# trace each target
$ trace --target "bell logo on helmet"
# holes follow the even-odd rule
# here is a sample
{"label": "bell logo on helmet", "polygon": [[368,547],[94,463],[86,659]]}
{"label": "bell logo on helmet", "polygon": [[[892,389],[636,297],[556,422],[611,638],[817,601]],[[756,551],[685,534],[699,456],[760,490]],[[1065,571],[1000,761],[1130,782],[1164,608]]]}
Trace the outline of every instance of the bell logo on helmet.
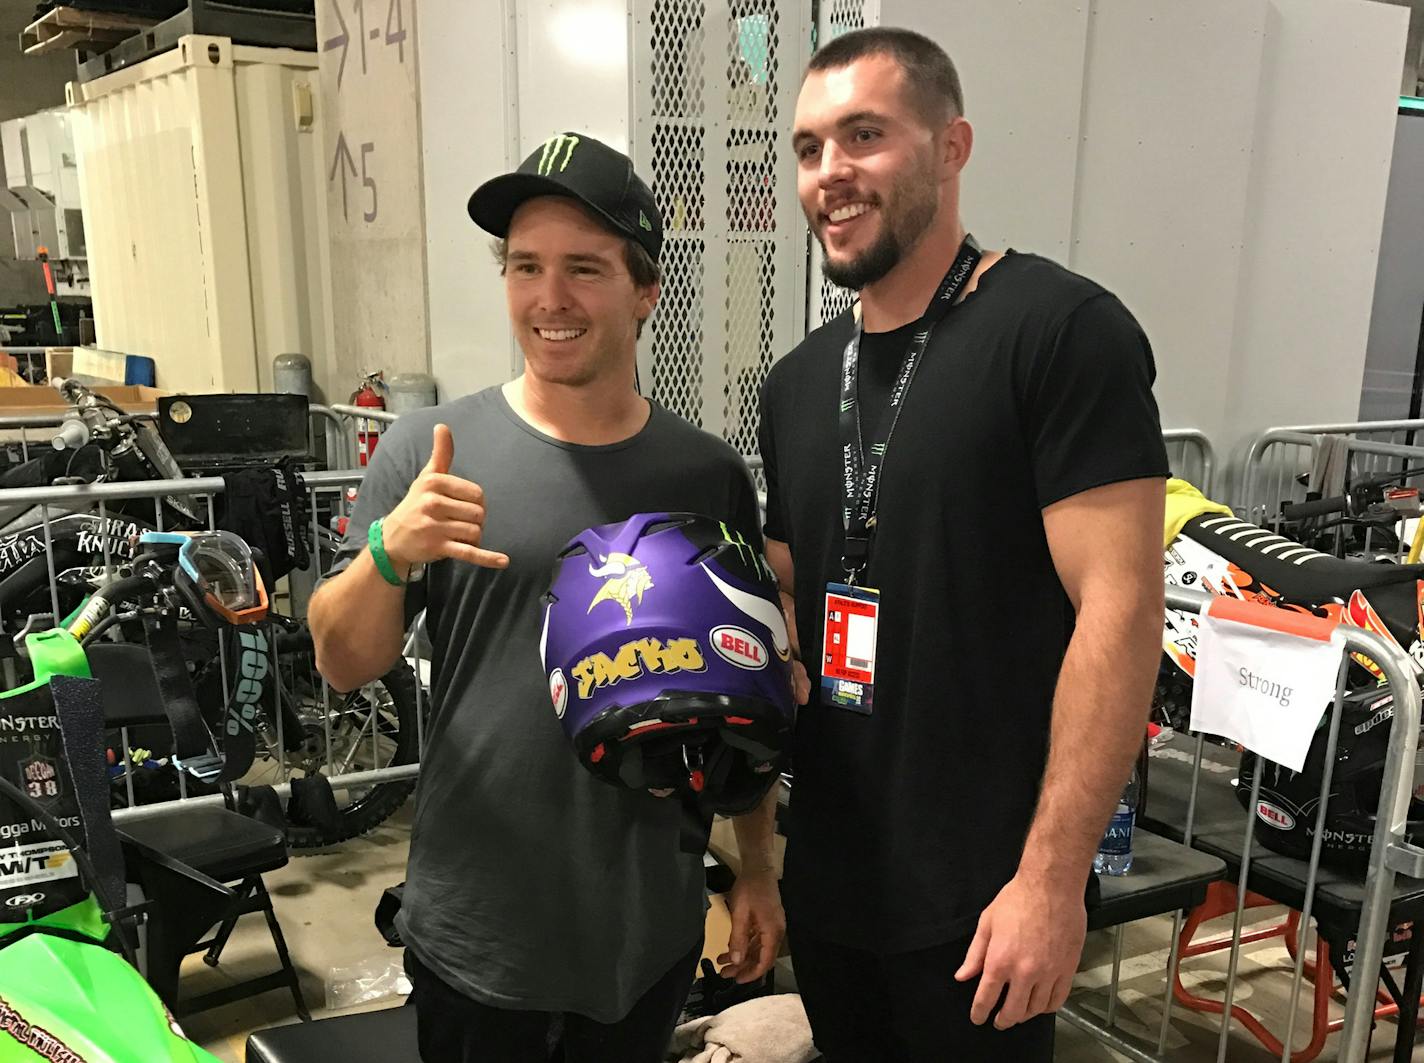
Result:
{"label": "bell logo on helmet", "polygon": [[606,581],[588,607],[588,614],[602,601],[612,601],[621,606],[625,614],[627,624],[631,625],[635,604],[641,606],[644,593],[655,586],[646,565],[627,554],[612,553],[597,566],[589,565],[589,575]]}
{"label": "bell logo on helmet", "polygon": [[734,607],[769,630],[772,635],[775,652],[782,661],[789,661],[791,657],[790,642],[783,613],[778,605],[766,599],[735,587],[723,580],[704,562],[701,567],[717,589]]}
{"label": "bell logo on helmet", "polygon": [[665,674],[688,671],[700,672],[705,670],[706,664],[696,640],[691,638],[672,639],[665,645],[657,638],[644,638],[621,645],[612,658],[601,652],[592,654],[579,661],[572,669],[572,676],[578,683],[577,697],[584,701],[597,689],[640,678],[646,673]]}
{"label": "bell logo on helmet", "polygon": [[1260,820],[1277,829],[1285,831],[1293,829],[1296,822],[1293,816],[1279,807],[1265,800],[1259,800],[1257,806],[1257,815]]}
{"label": "bell logo on helmet", "polygon": [[562,669],[557,668],[550,674],[549,681],[551,697],[557,718],[562,719],[566,711],[568,698],[568,685]]}
{"label": "bell logo on helmet", "polygon": [[726,662],[739,668],[755,671],[765,668],[769,659],[765,645],[755,636],[741,627],[725,625],[712,629],[708,637],[714,651]]}

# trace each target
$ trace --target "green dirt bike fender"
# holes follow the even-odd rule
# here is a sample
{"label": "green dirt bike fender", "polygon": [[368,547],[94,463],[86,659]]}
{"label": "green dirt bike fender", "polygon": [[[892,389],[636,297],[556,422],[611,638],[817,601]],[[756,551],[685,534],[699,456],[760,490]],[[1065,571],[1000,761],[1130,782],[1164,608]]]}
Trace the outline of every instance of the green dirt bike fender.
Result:
{"label": "green dirt bike fender", "polygon": [[26,647],[34,672],[34,679],[29,683],[17,688],[0,693],[0,700],[32,691],[48,684],[51,678],[57,675],[91,678],[91,671],[81,645],[73,635],[61,628],[26,635]]}
{"label": "green dirt bike fender", "polygon": [[45,1061],[83,1063],[219,1063],[218,1059],[189,1041],[142,976],[119,955],[104,948],[38,932],[0,951],[0,1063],[39,1063]]}

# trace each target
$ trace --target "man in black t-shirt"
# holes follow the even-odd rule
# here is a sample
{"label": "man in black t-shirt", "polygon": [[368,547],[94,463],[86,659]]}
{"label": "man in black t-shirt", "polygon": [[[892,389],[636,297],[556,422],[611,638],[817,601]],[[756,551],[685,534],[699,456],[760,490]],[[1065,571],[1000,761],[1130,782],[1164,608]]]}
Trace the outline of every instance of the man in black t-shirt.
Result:
{"label": "man in black t-shirt", "polygon": [[832,280],[861,292],[858,307],[820,328],[771,370],[763,393],[761,439],[768,489],[767,542],[814,692],[798,719],[784,889],[797,974],[819,1047],[829,1062],[1051,1059],[1054,1012],[1066,998],[1085,937],[1084,887],[1098,843],[1142,741],[1157,664],[1163,602],[1160,545],[1166,458],[1151,386],[1155,370],[1148,341],[1127,309],[1100,286],[1036,255],[979,251],[959,221],[960,176],[973,145],[954,68],[939,46],[907,30],[872,29],[840,36],[814,56],[799,95],[794,138],[801,200]]}

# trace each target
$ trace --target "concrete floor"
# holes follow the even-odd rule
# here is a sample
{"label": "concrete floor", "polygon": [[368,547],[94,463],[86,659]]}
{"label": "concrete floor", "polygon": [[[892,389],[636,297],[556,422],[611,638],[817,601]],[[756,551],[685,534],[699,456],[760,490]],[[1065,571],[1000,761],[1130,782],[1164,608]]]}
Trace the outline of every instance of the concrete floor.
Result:
{"label": "concrete floor", "polygon": [[[399,962],[399,951],[385,947],[371,919],[382,889],[402,880],[409,839],[409,807],[372,834],[313,856],[299,857],[266,878],[314,1017],[334,1014],[325,1007],[328,971],[368,963],[380,966]],[[1156,1045],[1172,925],[1170,919],[1151,919],[1127,928],[1117,1019],[1120,1031]],[[281,991],[187,1018],[183,1024],[191,1037],[227,1063],[242,1063],[247,1032],[296,1020],[292,999]],[[1284,948],[1270,941],[1244,949],[1236,1000],[1258,1014],[1277,1034],[1283,1032],[1291,970]],[[184,992],[198,993],[232,979],[269,970],[273,955],[262,919],[250,915],[238,926],[217,969],[207,968],[196,955],[184,967]],[[1166,1056],[1175,1063],[1212,1063],[1216,1059],[1217,1019],[1174,1008]],[[1072,999],[1101,1016],[1106,1010],[1114,940],[1106,932],[1090,935]],[[1068,1063],[1104,1063],[1126,1059],[1060,1020],[1056,1059]],[[1220,995],[1225,973],[1225,956],[1191,959],[1184,968],[1184,981],[1206,995]],[[1267,1063],[1274,1058],[1238,1026],[1233,1033],[1227,1058],[1234,1063]],[[1380,1023],[1370,1060],[1391,1060],[1395,1026],[1387,1022]],[[1308,1041],[1309,1015],[1303,1011],[1297,1021],[1296,1044]],[[1325,1063],[1337,1058],[1338,1038],[1333,1036],[1318,1059]],[[391,1006],[400,998],[390,998],[364,1007]],[[1251,915],[1270,920],[1277,912],[1262,910]],[[1424,1061],[1424,1046],[1418,1046],[1414,1058]],[[1223,932],[1229,932],[1229,920],[1222,920]]]}

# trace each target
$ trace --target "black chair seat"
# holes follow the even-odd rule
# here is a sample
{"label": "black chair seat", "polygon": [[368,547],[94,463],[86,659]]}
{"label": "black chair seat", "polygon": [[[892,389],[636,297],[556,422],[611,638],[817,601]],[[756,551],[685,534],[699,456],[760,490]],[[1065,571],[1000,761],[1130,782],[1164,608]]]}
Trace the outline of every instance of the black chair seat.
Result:
{"label": "black chair seat", "polygon": [[[1236,797],[1229,781],[1235,777],[1240,755],[1210,743],[1206,744],[1193,829],[1193,848],[1221,859],[1227,866],[1227,878],[1234,883],[1239,876],[1247,813]],[[1179,841],[1183,838],[1195,742],[1180,735],[1149,758],[1146,808],[1140,821],[1150,829]],[[1276,902],[1298,910],[1303,906],[1309,862],[1276,853],[1253,841],[1249,888]],[[1323,923],[1351,930],[1357,924],[1364,897],[1363,874],[1321,865],[1312,914]],[[1397,874],[1391,904],[1391,923],[1424,916],[1424,881]]]}
{"label": "black chair seat", "polygon": [[1122,876],[1098,875],[1100,899],[1087,912],[1089,929],[1099,929],[1197,906],[1205,899],[1209,884],[1226,876],[1226,864],[1222,859],[1181,845],[1139,827],[1133,834],[1133,864],[1128,874]]}
{"label": "black chair seat", "polygon": [[[1154,749],[1149,756],[1144,802],[1139,822],[1158,834],[1179,842],[1183,839],[1195,752],[1195,738],[1177,734],[1166,745]],[[1246,814],[1231,785],[1239,770],[1240,754],[1211,743],[1205,743],[1193,828],[1194,837],[1219,831],[1235,830],[1239,839],[1244,833]]]}
{"label": "black chair seat", "polygon": [[418,1057],[415,1007],[400,1006],[377,1011],[335,1017],[259,1031],[250,1035],[245,1046],[248,1063],[324,1063],[329,1060],[339,1060],[343,1063],[389,1063],[393,1061],[414,1060]]}
{"label": "black chair seat", "polygon": [[171,813],[121,824],[119,832],[150,848],[166,854],[222,883],[280,868],[289,861],[285,841],[281,831],[243,815],[218,807],[174,808]]}

